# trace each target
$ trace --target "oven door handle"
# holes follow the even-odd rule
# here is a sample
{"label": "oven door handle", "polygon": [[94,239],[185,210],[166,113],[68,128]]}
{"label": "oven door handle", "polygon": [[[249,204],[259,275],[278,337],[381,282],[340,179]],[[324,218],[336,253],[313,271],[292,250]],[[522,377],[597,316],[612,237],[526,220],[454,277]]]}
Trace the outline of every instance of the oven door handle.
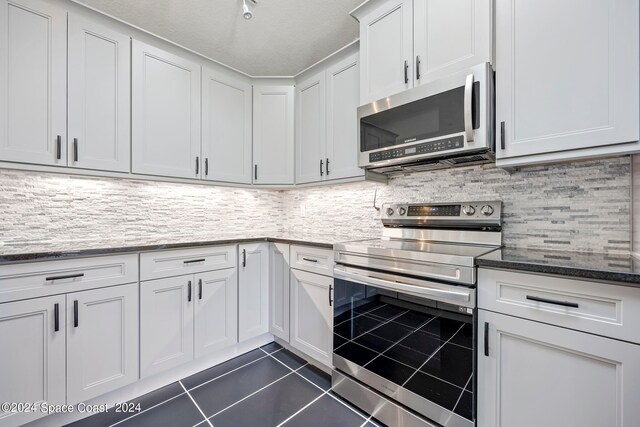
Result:
{"label": "oven door handle", "polygon": [[474,139],[473,123],[472,110],[472,102],[473,88],[474,78],[473,74],[469,74],[466,78],[464,93],[464,120],[465,134],[467,142],[472,142]]}
{"label": "oven door handle", "polygon": [[[398,281],[387,280],[380,277],[376,277],[376,273],[360,270],[356,272],[341,266],[334,266],[334,278],[336,278],[393,291],[401,292],[416,296],[430,298],[443,299],[447,301],[456,302],[463,304],[468,304],[471,302],[472,290],[457,290],[442,289],[445,285],[438,284],[434,282],[419,280],[415,281],[421,285],[415,285]],[[389,277],[395,277],[390,275],[383,275]]]}

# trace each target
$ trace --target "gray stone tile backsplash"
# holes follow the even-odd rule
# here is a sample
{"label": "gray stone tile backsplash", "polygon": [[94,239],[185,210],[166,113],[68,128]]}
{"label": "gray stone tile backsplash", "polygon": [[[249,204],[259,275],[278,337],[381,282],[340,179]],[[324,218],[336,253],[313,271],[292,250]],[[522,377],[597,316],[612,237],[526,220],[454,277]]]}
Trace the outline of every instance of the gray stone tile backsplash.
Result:
{"label": "gray stone tile backsplash", "polygon": [[65,250],[177,241],[214,239],[218,234],[250,231],[252,235],[279,231],[344,235],[356,238],[378,237],[381,232],[378,212],[373,208],[373,192],[377,189],[377,203],[497,199],[504,202],[504,243],[510,246],[596,252],[628,252],[631,248],[631,157],[524,168],[511,174],[491,166],[482,166],[427,172],[394,178],[386,185],[364,182],[278,191],[105,178],[92,178],[0,169],[0,245],[25,246],[25,252],[44,250]]}

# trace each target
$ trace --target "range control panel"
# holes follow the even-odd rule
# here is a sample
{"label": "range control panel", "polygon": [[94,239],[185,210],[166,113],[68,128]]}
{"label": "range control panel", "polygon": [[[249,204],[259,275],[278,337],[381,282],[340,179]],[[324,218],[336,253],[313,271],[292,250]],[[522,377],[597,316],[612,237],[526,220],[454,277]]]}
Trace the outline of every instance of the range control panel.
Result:
{"label": "range control panel", "polygon": [[383,204],[381,211],[381,218],[383,222],[391,222],[394,220],[401,220],[402,224],[410,227],[413,222],[417,225],[423,225],[432,221],[452,221],[458,224],[468,222],[472,223],[477,221],[488,220],[501,220],[502,201],[470,201],[472,202],[448,203],[395,203]]}
{"label": "range control panel", "polygon": [[369,162],[375,162],[405,157],[449,150],[464,147],[464,137],[460,134],[459,136],[451,137],[434,141],[431,141],[401,148],[389,148],[386,150],[369,153]]}

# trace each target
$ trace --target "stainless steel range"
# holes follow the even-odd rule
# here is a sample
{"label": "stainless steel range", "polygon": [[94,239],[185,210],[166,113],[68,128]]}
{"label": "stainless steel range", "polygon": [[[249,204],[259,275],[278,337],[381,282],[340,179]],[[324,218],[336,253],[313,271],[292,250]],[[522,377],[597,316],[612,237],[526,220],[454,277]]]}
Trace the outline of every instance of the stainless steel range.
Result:
{"label": "stainless steel range", "polygon": [[500,248],[502,240],[501,201],[479,201],[459,203],[386,204],[382,206],[381,219],[384,226],[383,238],[342,243],[334,245],[334,339],[332,384],[336,392],[386,424],[393,426],[429,426],[470,427],[475,425],[476,277],[475,258]]}

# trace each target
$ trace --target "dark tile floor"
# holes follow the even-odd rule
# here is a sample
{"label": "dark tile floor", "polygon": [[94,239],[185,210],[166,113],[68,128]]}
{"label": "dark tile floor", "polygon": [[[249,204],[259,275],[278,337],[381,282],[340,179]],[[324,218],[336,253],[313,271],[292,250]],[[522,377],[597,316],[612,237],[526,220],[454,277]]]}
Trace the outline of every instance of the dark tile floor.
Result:
{"label": "dark tile floor", "polygon": [[140,403],[140,412],[133,415],[110,411],[87,418],[69,425],[75,427],[128,426],[209,427],[233,427],[292,426],[371,427],[381,425],[341,399],[331,391],[330,376],[275,343],[271,343],[262,347],[135,399],[132,403]]}

